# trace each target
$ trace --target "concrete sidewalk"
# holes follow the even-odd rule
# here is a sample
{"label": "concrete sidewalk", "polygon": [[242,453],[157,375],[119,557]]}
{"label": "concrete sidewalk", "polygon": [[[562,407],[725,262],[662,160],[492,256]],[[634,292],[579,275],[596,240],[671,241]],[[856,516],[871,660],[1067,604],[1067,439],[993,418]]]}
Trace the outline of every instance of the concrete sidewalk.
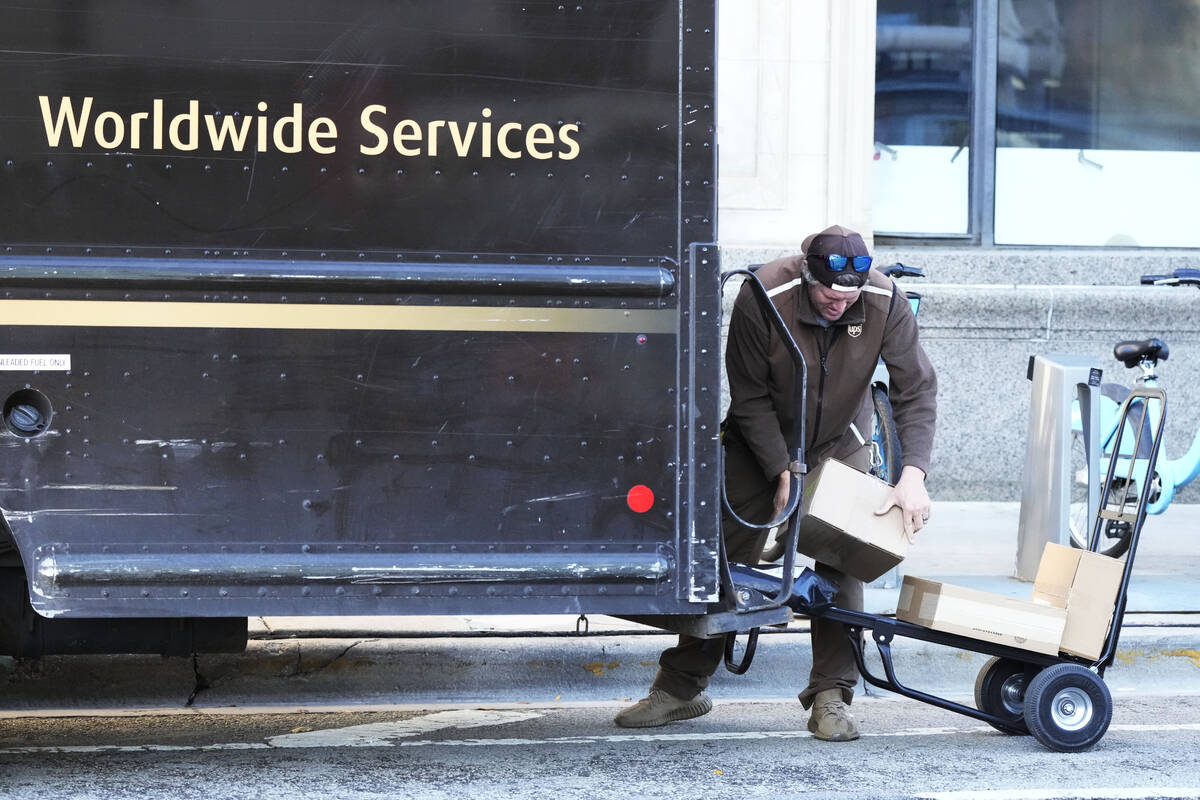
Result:
{"label": "concrete sidewalk", "polygon": [[[251,620],[251,642],[245,654],[184,658],[64,656],[22,663],[0,658],[0,716],[52,709],[79,710],[95,707],[168,708],[227,709],[255,706],[311,707],[453,703],[471,704],[589,702],[615,705],[643,695],[656,672],[658,654],[675,640],[672,635],[608,616],[589,616],[583,634],[578,616],[478,616],[446,617],[259,618]],[[1139,546],[1117,661],[1104,678],[1118,700],[1122,693],[1200,693],[1200,506],[1177,506],[1146,522]],[[1031,584],[1013,579],[1019,506],[1015,503],[940,503],[902,568],[902,572],[1023,598],[1030,596]],[[800,619],[785,630],[764,630],[751,670],[739,677],[719,670],[711,687],[714,698],[790,698],[806,681],[811,658],[807,621]],[[897,640],[894,650],[900,680],[935,695],[969,697],[985,656],[910,640]],[[868,588],[865,609],[880,614],[894,611],[899,588]]]}
{"label": "concrete sidewalk", "polygon": [[[898,572],[1027,599],[1033,586],[1014,577],[1018,540],[1020,503],[948,502],[935,504],[930,523],[920,535],[908,557],[901,565]],[[1172,505],[1162,515],[1148,516],[1141,532],[1128,594],[1127,613],[1200,613],[1200,505]],[[866,610],[878,613],[894,613],[898,591],[890,587],[867,589]]]}

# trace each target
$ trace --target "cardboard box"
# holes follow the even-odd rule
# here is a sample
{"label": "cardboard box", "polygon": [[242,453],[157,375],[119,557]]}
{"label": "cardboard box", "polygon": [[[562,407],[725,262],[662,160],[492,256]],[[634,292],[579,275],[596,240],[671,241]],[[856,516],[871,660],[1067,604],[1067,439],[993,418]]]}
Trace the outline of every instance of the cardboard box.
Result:
{"label": "cardboard box", "polygon": [[1114,614],[1116,600],[1124,570],[1124,562],[1100,554],[1048,542],[1041,559],[1034,586],[1033,601],[1066,610],[1067,619],[1059,651],[1094,660],[1100,657]]}
{"label": "cardboard box", "polygon": [[1043,552],[1031,599],[1026,601],[910,576],[904,578],[896,615],[899,619],[933,629],[1051,655],[1063,652],[1094,660],[1100,657],[1111,625],[1124,568],[1124,562],[1098,554],[1050,543]]}
{"label": "cardboard box", "polygon": [[890,490],[888,484],[871,475],[859,471],[837,460],[829,459],[808,475],[804,486],[798,548],[801,553],[867,582],[874,580],[902,561],[907,554],[909,542],[904,532],[902,514],[897,507],[880,517],[873,512],[884,503]]}
{"label": "cardboard box", "polygon": [[935,630],[1050,655],[1057,655],[1067,621],[1066,609],[905,575],[896,614],[898,619]]}

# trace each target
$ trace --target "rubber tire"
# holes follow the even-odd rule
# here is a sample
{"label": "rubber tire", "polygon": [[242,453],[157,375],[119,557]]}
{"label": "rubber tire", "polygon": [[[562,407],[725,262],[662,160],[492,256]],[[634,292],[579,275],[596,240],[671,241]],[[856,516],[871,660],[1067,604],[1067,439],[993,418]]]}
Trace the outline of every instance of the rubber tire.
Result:
{"label": "rubber tire", "polygon": [[885,389],[877,384],[871,387],[872,402],[874,409],[872,421],[872,441],[878,445],[882,460],[882,465],[871,468],[871,473],[893,486],[898,482],[902,468],[902,455],[900,442],[889,398]]}
{"label": "rubber tire", "polygon": [[[993,657],[982,667],[975,684],[975,704],[977,709],[1006,720],[1006,724],[1002,725],[987,721],[994,728],[1008,735],[1028,735],[1029,731],[1024,720],[1025,677],[1027,665],[1014,659]],[[1006,696],[1015,693],[1016,697]]]}
{"label": "rubber tire", "polygon": [[[1109,689],[1098,675],[1079,665],[1071,663],[1060,663],[1048,667],[1033,678],[1026,690],[1024,713],[1025,722],[1031,734],[1048,749],[1060,752],[1078,752],[1091,748],[1103,737],[1111,722],[1113,705]],[[1068,727],[1063,724],[1064,719],[1079,727]]]}

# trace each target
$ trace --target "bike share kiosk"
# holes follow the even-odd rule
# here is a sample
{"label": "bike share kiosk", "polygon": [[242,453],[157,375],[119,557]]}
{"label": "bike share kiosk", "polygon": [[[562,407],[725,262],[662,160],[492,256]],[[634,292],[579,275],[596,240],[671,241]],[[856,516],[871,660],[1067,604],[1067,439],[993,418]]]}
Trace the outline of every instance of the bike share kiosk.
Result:
{"label": "bike share kiosk", "polygon": [[1072,462],[1072,416],[1077,408],[1082,426],[1086,475],[1088,520],[1093,518],[1098,507],[1099,433],[1100,388],[1102,371],[1092,359],[1073,355],[1049,354],[1031,356],[1027,376],[1032,383],[1021,498],[1015,576],[1025,581],[1033,581],[1046,543],[1069,544],[1070,509],[1077,465]]}

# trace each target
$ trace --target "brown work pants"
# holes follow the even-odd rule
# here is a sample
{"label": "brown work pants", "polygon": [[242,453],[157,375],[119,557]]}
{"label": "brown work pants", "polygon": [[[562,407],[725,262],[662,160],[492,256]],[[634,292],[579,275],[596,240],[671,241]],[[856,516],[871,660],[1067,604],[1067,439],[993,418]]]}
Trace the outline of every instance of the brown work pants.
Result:
{"label": "brown work pants", "polygon": [[[817,693],[832,688],[840,689],[845,702],[850,704],[859,675],[852,642],[843,624],[813,617],[810,622],[813,659],[808,686],[798,695],[803,707],[810,708]],[[724,637],[704,639],[681,635],[677,645],[664,651],[659,658],[659,670],[652,687],[663,690],[680,699],[690,699],[707,687],[708,681],[722,663],[724,655]],[[776,483],[772,480],[764,484],[757,461],[745,447],[735,440],[726,448],[725,467],[730,503],[741,517],[750,522],[761,523],[771,520]],[[752,564],[759,562],[767,533],[739,525],[726,514],[722,525],[729,561]],[[844,609],[863,610],[863,582],[818,562],[814,571],[840,585],[834,603]],[[869,448],[863,448],[853,456],[842,460],[864,471],[869,468]]]}

